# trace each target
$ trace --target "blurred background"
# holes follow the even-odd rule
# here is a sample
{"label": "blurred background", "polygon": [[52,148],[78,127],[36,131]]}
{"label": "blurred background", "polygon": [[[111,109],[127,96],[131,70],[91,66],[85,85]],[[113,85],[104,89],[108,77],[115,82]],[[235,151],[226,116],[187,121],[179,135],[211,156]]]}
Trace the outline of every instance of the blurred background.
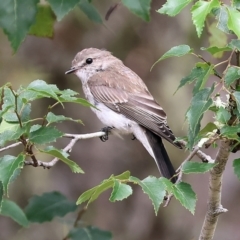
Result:
{"label": "blurred background", "polygon": [[[205,35],[198,39],[189,14],[189,9],[186,9],[178,16],[173,19],[155,12],[166,2],[162,0],[152,0],[151,22],[146,23],[131,13],[121,4],[103,25],[93,23],[77,8],[69,14],[59,23],[55,23],[55,32],[53,40],[28,36],[17,53],[13,55],[7,38],[1,30],[0,35],[0,77],[1,85],[7,82],[11,82],[16,90],[20,85],[27,85],[35,79],[42,79],[49,83],[55,84],[61,89],[70,88],[78,92],[84,97],[79,79],[73,75],[64,75],[65,71],[69,69],[72,61],[77,52],[89,47],[104,48],[110,51],[143,79],[153,95],[168,114],[168,123],[177,137],[186,135],[187,124],[185,120],[185,114],[191,98],[191,85],[184,88],[173,95],[181,79],[188,74],[198,60],[192,56],[186,56],[182,58],[173,58],[162,61],[150,72],[150,68],[157,59],[173,46],[187,44],[197,49],[202,46],[207,47],[208,43]],[[80,141],[71,152],[71,159],[77,162],[84,170],[85,174],[73,174],[68,167],[60,162],[50,170],[28,166],[24,167],[20,176],[10,187],[10,198],[15,201],[23,208],[27,205],[27,200],[32,196],[55,190],[64,194],[74,202],[82,192],[98,184],[112,174],[118,175],[127,170],[131,171],[132,175],[142,179],[150,175],[160,177],[154,161],[137,140],[132,141],[130,135],[121,139],[111,135],[109,139],[105,144],[97,138]],[[191,183],[198,197],[196,212],[194,216],[173,199],[167,208],[161,207],[156,218],[151,202],[138,186],[133,186],[134,190],[133,195],[126,200],[114,203],[109,202],[110,190],[102,195],[98,200],[91,204],[82,219],[84,225],[94,225],[102,229],[112,231],[114,240],[159,240],[198,239],[207,206],[208,182],[208,174],[197,175],[184,176],[184,181]],[[238,205],[240,194],[239,183],[231,167],[233,162],[229,161],[224,177],[222,203],[230,211],[220,217],[216,232],[215,239],[227,239],[236,240],[240,238],[239,220],[240,212]],[[34,224],[27,229],[22,229],[8,217],[0,217],[0,240],[32,239],[37,240],[63,239],[69,230],[68,222],[75,218],[76,214],[72,214],[63,219],[55,219],[52,223]],[[84,121],[84,125],[68,122],[57,125],[63,132],[84,134],[99,131],[103,126],[90,109],[75,104],[66,104],[64,109],[60,106],[54,110],[54,114],[61,114]],[[188,153],[177,149],[165,141],[166,148],[176,169],[186,157]],[[34,103],[33,110],[33,116],[43,116],[49,104],[49,100]],[[103,17],[114,1],[101,0],[93,2]],[[207,153],[214,157],[217,150],[209,149]],[[58,145],[63,148],[68,142],[64,140]],[[8,154],[17,154],[17,148]],[[232,159],[237,156],[231,155]],[[205,57],[210,59],[209,55]]]}

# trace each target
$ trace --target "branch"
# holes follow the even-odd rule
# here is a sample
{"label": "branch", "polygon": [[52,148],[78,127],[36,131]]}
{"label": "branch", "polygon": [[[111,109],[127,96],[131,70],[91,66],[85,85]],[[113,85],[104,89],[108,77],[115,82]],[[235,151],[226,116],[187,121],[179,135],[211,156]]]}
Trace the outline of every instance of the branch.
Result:
{"label": "branch", "polygon": [[228,210],[222,207],[221,203],[222,181],[223,172],[224,172],[226,164],[230,154],[230,141],[228,140],[222,140],[220,144],[220,147],[218,153],[217,152],[215,163],[218,163],[217,164],[210,172],[209,187],[209,191],[208,208],[202,228],[199,240],[209,240],[213,239],[213,238],[219,215],[220,214],[228,211]]}
{"label": "branch", "polygon": [[[88,139],[96,137],[100,137],[105,135],[105,132],[94,132],[96,133],[84,134],[64,134],[63,137],[70,138],[71,138],[71,140],[67,146],[62,150],[65,152],[70,153],[72,150],[74,146],[79,140],[84,139]],[[57,163],[59,159],[57,158],[55,158],[49,162],[46,162],[37,160],[37,166],[41,166],[48,169],[52,167]],[[33,161],[25,161],[24,165],[31,165],[35,166]]]}

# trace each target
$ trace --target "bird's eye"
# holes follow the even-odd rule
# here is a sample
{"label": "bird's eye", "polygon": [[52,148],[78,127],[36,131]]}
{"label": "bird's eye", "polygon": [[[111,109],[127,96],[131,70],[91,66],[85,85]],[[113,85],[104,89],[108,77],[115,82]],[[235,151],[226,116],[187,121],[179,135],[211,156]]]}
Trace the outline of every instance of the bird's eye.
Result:
{"label": "bird's eye", "polygon": [[87,58],[86,61],[87,64],[91,64],[93,61],[93,59],[91,58]]}

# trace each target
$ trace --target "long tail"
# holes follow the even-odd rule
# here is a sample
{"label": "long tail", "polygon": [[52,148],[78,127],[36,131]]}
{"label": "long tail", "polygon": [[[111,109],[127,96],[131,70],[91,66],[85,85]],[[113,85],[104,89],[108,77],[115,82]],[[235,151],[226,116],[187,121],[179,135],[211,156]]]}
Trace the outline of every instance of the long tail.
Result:
{"label": "long tail", "polygon": [[163,177],[165,177],[169,179],[171,179],[172,182],[175,183],[177,179],[176,177],[173,177],[176,173],[172,164],[170,160],[166,150],[162,142],[162,141],[161,137],[158,136],[150,131],[146,129],[145,128],[145,133],[148,140],[150,146],[151,146],[153,153],[155,157],[155,160],[158,166],[159,170]]}

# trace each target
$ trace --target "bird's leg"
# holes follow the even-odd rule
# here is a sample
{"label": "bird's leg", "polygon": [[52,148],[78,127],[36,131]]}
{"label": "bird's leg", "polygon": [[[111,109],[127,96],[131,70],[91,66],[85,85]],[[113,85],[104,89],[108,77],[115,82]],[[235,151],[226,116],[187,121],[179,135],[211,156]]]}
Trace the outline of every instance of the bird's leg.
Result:
{"label": "bird's leg", "polygon": [[100,139],[102,142],[106,142],[108,140],[108,136],[111,131],[112,127],[111,127],[108,126],[103,128],[100,130],[106,134],[102,136],[101,135]]}
{"label": "bird's leg", "polygon": [[131,140],[135,140],[136,138],[134,134],[133,135],[131,139]]}

